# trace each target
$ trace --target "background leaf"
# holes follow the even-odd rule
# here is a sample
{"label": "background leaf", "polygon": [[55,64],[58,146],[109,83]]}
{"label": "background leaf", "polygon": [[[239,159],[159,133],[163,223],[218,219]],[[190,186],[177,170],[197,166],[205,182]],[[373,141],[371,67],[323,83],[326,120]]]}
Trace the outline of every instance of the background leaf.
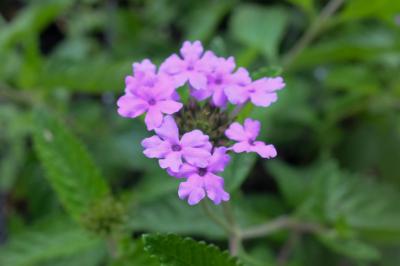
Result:
{"label": "background leaf", "polygon": [[265,7],[249,4],[239,5],[236,8],[230,23],[230,27],[232,34],[236,39],[249,47],[254,48],[268,57],[268,59],[273,61],[277,58],[278,46],[287,25],[288,15],[285,9],[276,7],[263,8]]}

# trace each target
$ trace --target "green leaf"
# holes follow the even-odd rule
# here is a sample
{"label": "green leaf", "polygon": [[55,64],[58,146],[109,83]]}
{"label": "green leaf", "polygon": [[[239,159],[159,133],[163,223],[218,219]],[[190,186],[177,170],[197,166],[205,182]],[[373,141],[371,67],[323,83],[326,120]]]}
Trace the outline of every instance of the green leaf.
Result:
{"label": "green leaf", "polygon": [[303,202],[307,196],[308,190],[307,184],[311,183],[309,176],[300,169],[294,169],[289,167],[285,164],[279,161],[266,161],[264,165],[268,171],[270,171],[276,180],[278,184],[279,188],[285,199],[288,204],[293,207],[297,206]]}
{"label": "green leaf", "polygon": [[69,222],[66,217],[55,217],[58,219],[53,219],[42,221],[28,228],[23,232],[16,236],[10,239],[7,245],[0,247],[0,265],[9,266],[24,266],[43,265],[44,262],[55,259],[70,256],[78,252],[82,252],[96,247],[99,248],[101,244],[98,239],[91,236],[75,225]]}
{"label": "green leaf", "polygon": [[[314,165],[308,168],[292,168],[280,165],[279,171],[275,171],[278,177],[278,183],[291,201],[291,203],[296,205],[297,211],[297,215],[306,219],[316,220],[322,223],[333,224],[341,223],[346,227],[368,240],[397,242],[400,241],[400,214],[398,204],[400,198],[397,190],[382,182],[377,182],[366,177],[350,174],[341,170],[333,160],[325,160]],[[297,185],[289,184],[291,178]],[[299,182],[303,184],[303,188],[301,188]],[[291,193],[296,194],[288,196]]]}
{"label": "green leaf", "polygon": [[201,41],[209,40],[213,36],[218,24],[223,18],[230,10],[234,6],[235,0],[223,0],[221,1],[213,1],[206,5],[203,4],[199,7],[194,10],[190,17],[190,23],[187,23],[186,35],[186,39],[191,40],[203,40]]}
{"label": "green leaf", "polygon": [[208,245],[204,242],[198,242],[190,238],[183,238],[176,235],[149,234],[151,235],[143,235],[144,247],[147,252],[155,257],[160,261],[161,265],[168,266],[178,266],[180,265],[185,266],[189,265],[194,266],[218,266],[241,265],[241,264],[236,258],[230,257],[227,251],[223,252],[217,247],[213,245]]}
{"label": "green leaf", "polygon": [[278,53],[278,47],[283,35],[288,22],[288,14],[285,9],[278,7],[273,7],[265,8],[265,7],[253,4],[241,4],[236,7],[230,22],[230,29],[234,38],[251,48],[255,48],[260,52],[267,56],[271,60],[276,60]]}
{"label": "green leaf", "polygon": [[353,258],[358,260],[369,261],[375,261],[380,258],[380,254],[378,249],[366,243],[356,239],[347,239],[338,237],[333,231],[333,233],[329,233],[318,236],[318,239],[329,248],[337,253],[342,254],[350,258]]}
{"label": "green leaf", "polygon": [[56,192],[62,204],[74,219],[80,220],[81,216],[87,212],[89,207],[95,202],[105,198],[109,195],[109,189],[107,184],[101,175],[85,148],[75,136],[61,123],[48,113],[43,111],[36,113],[35,120],[36,127],[34,137],[35,149],[46,172],[46,177]]}
{"label": "green leaf", "polygon": [[201,206],[190,206],[184,201],[179,199],[175,192],[174,194],[158,198],[150,202],[146,202],[141,204],[135,209],[132,210],[127,227],[135,231],[141,231],[184,234],[201,235],[215,239],[222,239],[225,237],[225,233],[208,218],[204,214]]}
{"label": "green leaf", "polygon": [[[332,33],[329,37],[322,40],[309,47],[302,52],[291,67],[291,69],[301,69],[303,72],[305,68],[313,68],[317,65],[325,65],[333,63],[342,62],[367,61],[376,61],[389,56],[394,60],[399,56],[397,56],[396,37],[396,32],[378,25],[367,26],[361,25],[353,25],[355,26],[344,29],[343,32],[337,33]],[[396,56],[392,56],[394,52]]]}
{"label": "green leaf", "polygon": [[366,5],[364,0],[352,0],[347,2],[344,9],[340,14],[340,18],[343,22],[356,19],[373,18],[379,18],[383,19],[394,20],[394,16],[399,13],[400,9],[400,1],[384,0],[376,0],[370,1]]}
{"label": "green leaf", "polygon": [[287,0],[290,2],[295,5],[296,5],[302,9],[309,15],[315,15],[315,13],[314,0]]}
{"label": "green leaf", "polygon": [[232,192],[239,188],[246,178],[255,164],[257,157],[254,153],[249,153],[247,154],[235,154],[231,155],[231,159],[229,165],[225,169],[222,175],[224,177],[226,189],[227,191]]}

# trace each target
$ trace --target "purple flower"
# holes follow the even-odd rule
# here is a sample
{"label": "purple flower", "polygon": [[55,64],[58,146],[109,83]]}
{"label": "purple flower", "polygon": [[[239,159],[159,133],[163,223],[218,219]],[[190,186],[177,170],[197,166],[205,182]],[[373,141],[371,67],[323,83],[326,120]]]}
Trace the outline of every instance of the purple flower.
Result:
{"label": "purple flower", "polygon": [[187,164],[184,165],[178,175],[180,177],[187,177],[186,181],[181,183],[179,187],[178,194],[181,199],[187,199],[190,205],[195,205],[206,196],[216,204],[220,204],[223,201],[228,201],[230,197],[228,193],[224,189],[224,179],[215,174],[223,171],[225,167],[229,162],[230,158],[226,153],[226,147],[220,147],[215,149],[206,166],[202,167],[197,167]]}
{"label": "purple flower", "polygon": [[183,85],[188,81],[194,89],[203,89],[207,86],[207,81],[205,73],[209,68],[208,65],[208,61],[202,59],[203,49],[202,45],[199,40],[192,43],[185,41],[180,51],[181,58],[175,54],[174,54],[169,57],[161,64],[160,68],[160,72],[165,73],[171,76],[175,79],[177,88]]}
{"label": "purple flower", "polygon": [[285,85],[281,77],[274,78],[262,78],[255,81],[251,83],[246,86],[232,86],[225,88],[225,92],[230,102],[234,104],[242,104],[250,99],[253,104],[257,106],[261,106],[266,107],[277,100],[277,95],[276,91],[282,89]]}
{"label": "purple flower", "polygon": [[207,88],[204,90],[192,91],[192,96],[198,100],[203,100],[211,96],[213,104],[218,107],[225,107],[227,103],[227,97],[225,93],[225,89],[230,87],[233,89],[237,87],[244,86],[252,82],[246,69],[240,68],[235,72],[233,72],[235,68],[235,62],[233,56],[226,59],[221,57],[217,57],[211,52],[207,52],[204,56],[207,60],[212,66],[212,70],[207,76]]}
{"label": "purple flower", "polygon": [[159,162],[161,168],[165,169],[169,169],[174,172],[179,172],[180,169],[184,162],[184,161],[198,167],[203,167],[207,166],[209,158],[210,158],[211,144],[208,136],[203,134],[200,130],[194,130],[184,134],[180,139],[179,136],[179,130],[172,116],[165,116],[162,125],[158,128],[154,129],[157,135],[144,139],[141,144],[145,148],[144,153],[147,157],[160,159]]}
{"label": "purple flower", "polygon": [[138,63],[134,63],[132,67],[133,69],[133,76],[127,76],[125,79],[126,89],[125,87],[125,92],[129,92],[134,93],[135,90],[142,85],[145,85],[151,83],[156,77],[156,66],[148,59],[144,59],[142,62]]}
{"label": "purple flower", "polygon": [[231,140],[238,141],[231,148],[234,152],[238,153],[245,152],[254,152],[258,153],[261,157],[266,158],[271,158],[276,157],[277,153],[273,145],[268,145],[261,141],[255,141],[258,135],[260,130],[260,122],[258,121],[247,118],[245,121],[243,126],[236,122],[230,125],[230,127],[225,131],[225,135]]}
{"label": "purple flower", "polygon": [[163,118],[163,114],[172,114],[180,110],[183,105],[175,100],[174,96],[175,88],[173,84],[168,77],[161,75],[155,75],[143,73],[140,79],[135,77],[132,78],[129,83],[126,90],[126,94],[119,98],[117,103],[118,107],[118,112],[122,117],[134,118],[146,112],[145,122],[148,130],[152,130],[160,126]]}

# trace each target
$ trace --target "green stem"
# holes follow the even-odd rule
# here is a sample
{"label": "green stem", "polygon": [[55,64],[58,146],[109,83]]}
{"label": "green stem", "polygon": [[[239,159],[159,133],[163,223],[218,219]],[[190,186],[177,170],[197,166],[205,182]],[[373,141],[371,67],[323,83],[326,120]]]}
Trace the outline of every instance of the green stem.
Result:
{"label": "green stem", "polygon": [[230,254],[233,256],[237,256],[241,246],[241,242],[242,242],[240,230],[237,226],[236,223],[231,206],[229,202],[226,202],[222,204],[224,215],[229,225],[232,230],[232,232],[229,237],[229,246]]}
{"label": "green stem", "polygon": [[282,64],[285,69],[287,69],[304,49],[311,43],[332,15],[338,10],[345,0],[331,0],[323,9],[316,19],[311,24],[299,40],[286,54],[283,58],[283,62]]}
{"label": "green stem", "polygon": [[311,223],[304,223],[296,220],[289,217],[284,216],[260,225],[242,231],[241,236],[244,239],[257,238],[267,236],[283,229],[290,229],[301,232],[309,232],[318,233],[324,230],[320,225]]}
{"label": "green stem", "polygon": [[208,203],[206,200],[202,200],[204,201],[201,201],[201,205],[205,214],[216,224],[222,228],[228,235],[232,234],[233,230],[225,221],[216,215],[214,213],[210,208],[208,205]]}

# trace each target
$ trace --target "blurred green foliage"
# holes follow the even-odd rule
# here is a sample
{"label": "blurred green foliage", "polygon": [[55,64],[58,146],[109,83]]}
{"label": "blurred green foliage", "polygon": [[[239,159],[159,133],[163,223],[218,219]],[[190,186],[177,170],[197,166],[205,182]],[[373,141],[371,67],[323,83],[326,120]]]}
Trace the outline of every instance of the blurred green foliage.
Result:
{"label": "blurred green foliage", "polygon": [[[212,242],[223,250],[228,248],[224,231],[205,216],[199,206],[191,207],[177,197],[177,182],[158,168],[156,162],[142,156],[140,140],[148,135],[141,121],[117,117],[115,102],[124,89],[124,76],[131,73],[131,63],[148,57],[159,64],[166,55],[177,51],[183,40],[201,40],[205,46],[220,55],[234,55],[238,65],[247,67],[258,75],[283,75],[288,85],[279,94],[279,101],[268,109],[244,108],[240,118],[250,116],[262,121],[264,138],[278,148],[278,158],[266,162],[251,156],[234,157],[224,176],[232,198],[231,203],[237,225],[245,229],[283,217],[289,217],[302,224],[311,224],[319,230],[284,229],[264,237],[246,239],[238,257],[246,265],[368,265],[391,266],[400,265],[400,24],[400,0],[347,0],[333,15],[321,20],[328,1],[317,0],[257,1],[222,0],[158,0],[81,0],[4,0],[0,4],[0,266],[137,265],[159,265],[160,260],[167,264],[177,259],[181,265],[197,265],[199,258],[220,261],[214,265],[231,265],[232,261],[217,249],[176,236],[158,235],[153,233],[172,233]],[[313,37],[293,56],[293,49],[311,28]],[[223,212],[220,206],[210,209],[217,216]],[[150,258],[144,249],[156,254],[160,259]],[[140,233],[150,233],[143,243]]]}

